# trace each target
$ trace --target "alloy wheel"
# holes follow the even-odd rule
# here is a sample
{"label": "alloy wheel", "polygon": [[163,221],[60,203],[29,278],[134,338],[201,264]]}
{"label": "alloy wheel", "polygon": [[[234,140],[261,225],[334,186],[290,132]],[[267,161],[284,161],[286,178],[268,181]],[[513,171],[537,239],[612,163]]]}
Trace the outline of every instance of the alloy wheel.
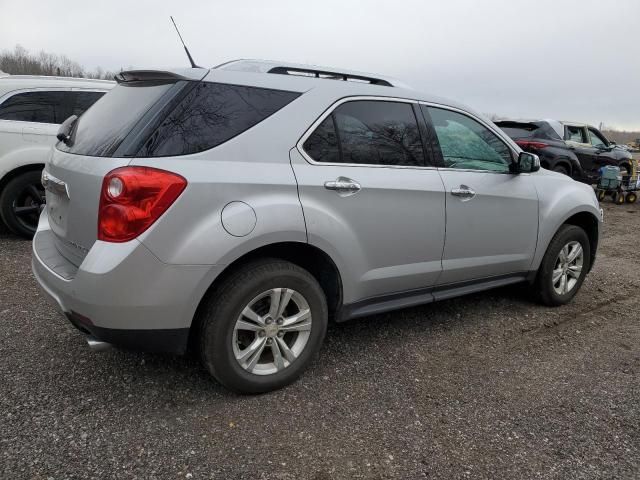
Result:
{"label": "alloy wheel", "polygon": [[564,246],[560,251],[556,260],[552,274],[552,283],[554,291],[559,295],[565,295],[573,290],[576,286],[579,280],[582,271],[584,260],[584,252],[580,243],[576,241],[571,241]]}
{"label": "alloy wheel", "polygon": [[41,185],[30,184],[20,191],[13,201],[11,207],[16,220],[21,226],[27,230],[34,232],[36,231],[42,205],[45,205],[45,192]]}
{"label": "alloy wheel", "polygon": [[298,291],[286,288],[273,288],[254,297],[243,309],[235,324],[232,338],[234,355],[237,361],[244,370],[257,375],[270,375],[288,368],[302,353],[308,342],[312,325],[312,316],[308,302]]}

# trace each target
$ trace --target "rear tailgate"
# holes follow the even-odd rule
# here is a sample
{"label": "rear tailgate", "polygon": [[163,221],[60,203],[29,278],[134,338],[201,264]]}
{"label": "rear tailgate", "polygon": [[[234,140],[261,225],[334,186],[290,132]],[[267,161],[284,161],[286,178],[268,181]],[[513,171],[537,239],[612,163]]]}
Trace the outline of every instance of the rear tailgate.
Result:
{"label": "rear tailgate", "polygon": [[96,158],[62,152],[56,149],[44,170],[43,177],[46,188],[46,206],[50,226],[55,236],[56,245],[60,253],[74,265],[79,266],[97,238],[97,225],[99,201],[103,178],[107,173],[116,168],[127,165],[131,160],[130,158]]}
{"label": "rear tailgate", "polygon": [[77,120],[67,141],[58,143],[44,169],[43,180],[46,190],[47,211],[50,227],[54,234],[56,247],[65,258],[78,267],[98,238],[98,212],[103,179],[110,171],[129,164],[138,148],[145,129],[150,127],[159,116],[162,109],[170,107],[172,101],[192,79],[201,79],[209,70],[190,69],[187,76],[172,72],[141,71],[123,72],[117,76],[119,84],[99,100]]}

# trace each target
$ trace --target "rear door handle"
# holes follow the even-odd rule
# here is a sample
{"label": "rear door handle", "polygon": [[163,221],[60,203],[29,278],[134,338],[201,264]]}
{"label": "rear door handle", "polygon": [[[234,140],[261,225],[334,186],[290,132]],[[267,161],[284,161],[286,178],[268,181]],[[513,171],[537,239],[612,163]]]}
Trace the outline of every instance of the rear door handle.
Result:
{"label": "rear door handle", "polygon": [[451,190],[451,195],[459,197],[465,200],[469,200],[475,197],[476,193],[473,189],[465,185],[460,185],[460,186]]}
{"label": "rear door handle", "polygon": [[336,180],[332,181],[326,181],[324,184],[324,188],[328,190],[335,191],[341,196],[349,196],[354,194],[361,190],[361,185],[357,182],[349,178],[340,176]]}

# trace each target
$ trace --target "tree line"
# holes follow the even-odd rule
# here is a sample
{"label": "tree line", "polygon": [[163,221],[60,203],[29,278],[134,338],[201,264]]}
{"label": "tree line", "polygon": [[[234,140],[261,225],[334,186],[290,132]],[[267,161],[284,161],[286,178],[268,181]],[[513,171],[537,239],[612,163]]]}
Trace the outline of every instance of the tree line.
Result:
{"label": "tree line", "polygon": [[65,56],[42,51],[37,54],[33,54],[20,45],[16,45],[13,51],[5,50],[0,53],[0,71],[8,74],[21,75],[36,75],[91,78],[96,79],[113,79],[116,72],[105,70],[99,67],[93,70],[86,69],[81,65]]}

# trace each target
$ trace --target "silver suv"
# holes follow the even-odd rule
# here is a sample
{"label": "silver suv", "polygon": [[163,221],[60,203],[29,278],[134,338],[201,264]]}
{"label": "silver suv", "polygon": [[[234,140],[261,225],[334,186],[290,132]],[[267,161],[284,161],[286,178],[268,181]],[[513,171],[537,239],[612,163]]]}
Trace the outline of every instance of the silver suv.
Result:
{"label": "silver suv", "polygon": [[321,347],[329,318],[338,322],[520,282],[529,282],[545,305],[561,305],[573,299],[595,259],[602,214],[592,189],[560,174],[540,169],[537,156],[524,152],[493,123],[457,103],[419,93],[392,79],[352,72],[257,61],[234,61],[213,69],[122,72],[116,87],[78,119],[61,125],[58,142],[43,172],[47,204],[33,242],[33,272],[43,289],[96,348],[108,343],[127,348],[182,353],[190,346],[197,348],[208,371],[225,386],[238,392],[255,393],[282,387],[298,377]]}

